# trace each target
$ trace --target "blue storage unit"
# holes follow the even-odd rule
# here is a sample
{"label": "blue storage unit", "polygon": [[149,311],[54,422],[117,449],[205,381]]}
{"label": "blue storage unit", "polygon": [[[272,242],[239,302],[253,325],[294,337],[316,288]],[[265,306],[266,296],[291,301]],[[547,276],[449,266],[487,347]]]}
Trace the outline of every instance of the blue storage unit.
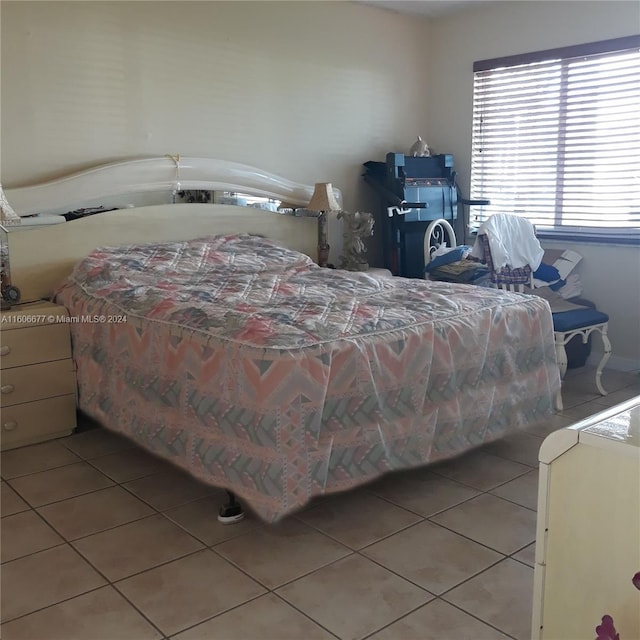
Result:
{"label": "blue storage unit", "polygon": [[396,276],[424,278],[423,238],[427,227],[431,221],[441,218],[448,219],[454,226],[458,213],[458,192],[456,188],[453,155],[444,154],[427,157],[414,157],[396,153],[388,153],[385,163],[370,161],[363,164],[366,168],[365,179],[381,197],[385,210],[393,206],[404,213],[394,211],[391,216],[383,215],[382,230],[384,247],[385,265]]}

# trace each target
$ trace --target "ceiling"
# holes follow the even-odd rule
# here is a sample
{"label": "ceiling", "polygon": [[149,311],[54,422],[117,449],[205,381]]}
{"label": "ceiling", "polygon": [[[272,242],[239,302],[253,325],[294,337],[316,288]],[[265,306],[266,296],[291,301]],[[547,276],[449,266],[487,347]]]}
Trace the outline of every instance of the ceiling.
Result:
{"label": "ceiling", "polygon": [[488,0],[357,0],[363,3],[405,14],[420,15],[426,17],[435,17],[454,12],[472,5],[485,4],[489,4]]}

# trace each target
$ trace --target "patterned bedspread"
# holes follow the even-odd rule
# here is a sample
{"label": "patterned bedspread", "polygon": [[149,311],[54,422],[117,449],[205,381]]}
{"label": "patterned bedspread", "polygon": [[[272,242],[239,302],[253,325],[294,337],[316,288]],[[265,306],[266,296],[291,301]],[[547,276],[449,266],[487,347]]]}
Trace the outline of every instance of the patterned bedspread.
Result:
{"label": "patterned bedspread", "polygon": [[308,258],[253,235],[215,236],[187,242],[98,249],[78,264],[55,298],[80,320],[70,325],[78,374],[80,408],[105,425],[184,468],[203,481],[235,491],[264,519],[274,521],[307,503],[313,495],[349,489],[391,470],[417,466],[450,457],[547,418],[560,383],[556,363],[551,315],[545,299],[466,285],[393,278],[319,268]]}

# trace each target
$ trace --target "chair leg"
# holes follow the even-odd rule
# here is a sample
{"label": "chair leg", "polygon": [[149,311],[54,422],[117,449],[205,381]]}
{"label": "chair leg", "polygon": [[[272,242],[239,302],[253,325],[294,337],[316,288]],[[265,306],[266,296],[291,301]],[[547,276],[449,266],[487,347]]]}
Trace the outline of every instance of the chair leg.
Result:
{"label": "chair leg", "polygon": [[[566,373],[568,362],[565,347],[565,335],[561,332],[557,332],[554,334],[555,340],[556,356],[560,374],[561,380],[563,379]],[[561,387],[556,394],[556,410],[560,412],[563,410],[562,392]]]}
{"label": "chair leg", "polygon": [[557,332],[554,334],[555,338],[555,342],[557,361],[558,366],[560,371],[560,376],[562,380],[566,374],[568,362],[565,346],[565,334],[561,332]]}
{"label": "chair leg", "polygon": [[562,412],[563,410],[563,404],[561,387],[557,392],[555,401],[556,403],[556,411],[558,412]]}
{"label": "chair leg", "polygon": [[596,371],[596,384],[598,391],[604,396],[608,394],[604,389],[601,382],[601,375],[605,365],[609,358],[612,350],[608,335],[608,323],[606,323],[601,327],[599,328],[603,344],[604,352]]}

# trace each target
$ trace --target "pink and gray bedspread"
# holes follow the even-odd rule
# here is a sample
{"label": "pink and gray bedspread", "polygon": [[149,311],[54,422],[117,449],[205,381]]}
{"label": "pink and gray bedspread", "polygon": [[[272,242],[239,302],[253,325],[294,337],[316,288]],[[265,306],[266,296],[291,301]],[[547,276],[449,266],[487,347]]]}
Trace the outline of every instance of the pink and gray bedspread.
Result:
{"label": "pink and gray bedspread", "polygon": [[98,421],[207,482],[236,492],[264,519],[272,522],[307,503],[315,495],[349,489],[392,470],[408,468],[448,458],[549,417],[559,385],[550,309],[543,299],[473,286],[386,277],[319,268],[309,258],[254,235],[213,236],[186,242],[97,249],[78,264],[55,298],[80,320],[71,324],[74,354],[77,364],[80,408]]}

